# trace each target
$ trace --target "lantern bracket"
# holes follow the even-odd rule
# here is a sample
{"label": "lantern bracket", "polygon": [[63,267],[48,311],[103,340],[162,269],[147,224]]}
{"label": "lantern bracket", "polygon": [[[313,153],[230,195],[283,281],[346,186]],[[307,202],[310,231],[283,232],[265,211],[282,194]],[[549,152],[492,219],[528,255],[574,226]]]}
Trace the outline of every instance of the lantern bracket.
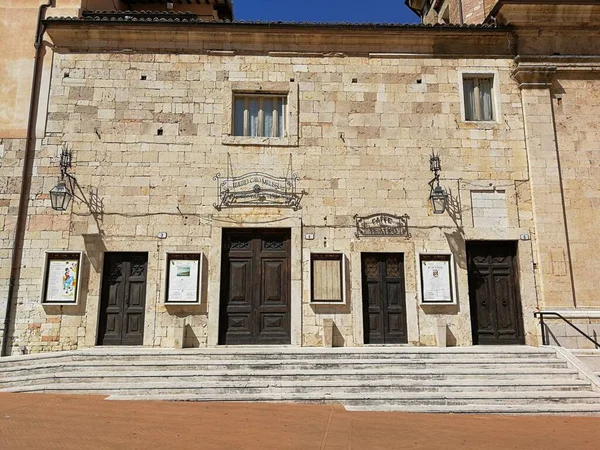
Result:
{"label": "lantern bracket", "polygon": [[434,174],[434,178],[429,182],[430,188],[430,199],[434,214],[442,214],[446,211],[448,204],[448,199],[449,195],[446,191],[440,184],[441,161],[439,155],[432,152],[429,163],[430,163],[430,169]]}

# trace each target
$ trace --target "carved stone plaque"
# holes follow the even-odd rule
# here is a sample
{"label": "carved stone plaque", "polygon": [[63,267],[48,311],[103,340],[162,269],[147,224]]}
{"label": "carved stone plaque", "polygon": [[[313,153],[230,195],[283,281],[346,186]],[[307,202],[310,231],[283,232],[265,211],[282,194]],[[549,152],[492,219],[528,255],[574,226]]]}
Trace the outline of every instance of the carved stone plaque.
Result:
{"label": "carved stone plaque", "polygon": [[362,217],[355,215],[356,225],[356,232],[355,234],[357,238],[366,237],[399,236],[405,237],[407,239],[411,237],[408,226],[409,215],[405,214],[400,216],[384,213],[379,213]]}

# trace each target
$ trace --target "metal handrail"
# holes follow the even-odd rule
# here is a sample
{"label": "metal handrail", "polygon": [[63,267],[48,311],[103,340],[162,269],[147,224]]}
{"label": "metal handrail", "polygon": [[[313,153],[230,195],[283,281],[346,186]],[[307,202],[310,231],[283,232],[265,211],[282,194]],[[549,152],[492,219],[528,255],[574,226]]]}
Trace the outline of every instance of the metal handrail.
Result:
{"label": "metal handrail", "polygon": [[547,337],[545,331],[544,316],[553,316],[559,318],[573,328],[597,347],[595,348],[600,348],[600,343],[595,340],[583,331],[560,314],[560,313],[548,311],[534,311],[534,318],[540,318],[540,323],[542,335],[542,345],[549,345]]}

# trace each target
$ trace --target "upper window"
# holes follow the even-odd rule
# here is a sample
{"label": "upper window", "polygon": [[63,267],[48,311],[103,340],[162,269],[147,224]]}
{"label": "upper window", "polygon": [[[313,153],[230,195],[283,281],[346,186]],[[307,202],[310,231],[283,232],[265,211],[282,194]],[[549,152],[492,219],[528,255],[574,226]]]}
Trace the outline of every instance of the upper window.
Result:
{"label": "upper window", "polygon": [[493,94],[493,76],[464,76],[463,81],[465,116],[465,120],[470,121],[494,121]]}
{"label": "upper window", "polygon": [[234,94],[234,105],[233,132],[234,136],[260,137],[275,138],[282,138],[286,136],[286,126],[285,122],[287,103],[287,96],[283,95],[276,95]]}

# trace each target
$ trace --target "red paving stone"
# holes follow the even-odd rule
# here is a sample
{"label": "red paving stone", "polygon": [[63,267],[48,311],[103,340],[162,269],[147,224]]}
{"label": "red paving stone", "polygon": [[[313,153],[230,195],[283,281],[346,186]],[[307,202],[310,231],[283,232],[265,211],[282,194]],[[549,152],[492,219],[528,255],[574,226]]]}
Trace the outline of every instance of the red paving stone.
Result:
{"label": "red paving stone", "polygon": [[341,406],[317,405],[145,402],[139,401],[105,401],[103,397],[30,394],[0,394],[0,449],[48,449],[75,450],[95,449],[320,449],[496,449],[559,450],[600,449],[600,417],[434,415],[373,412],[347,412]]}

